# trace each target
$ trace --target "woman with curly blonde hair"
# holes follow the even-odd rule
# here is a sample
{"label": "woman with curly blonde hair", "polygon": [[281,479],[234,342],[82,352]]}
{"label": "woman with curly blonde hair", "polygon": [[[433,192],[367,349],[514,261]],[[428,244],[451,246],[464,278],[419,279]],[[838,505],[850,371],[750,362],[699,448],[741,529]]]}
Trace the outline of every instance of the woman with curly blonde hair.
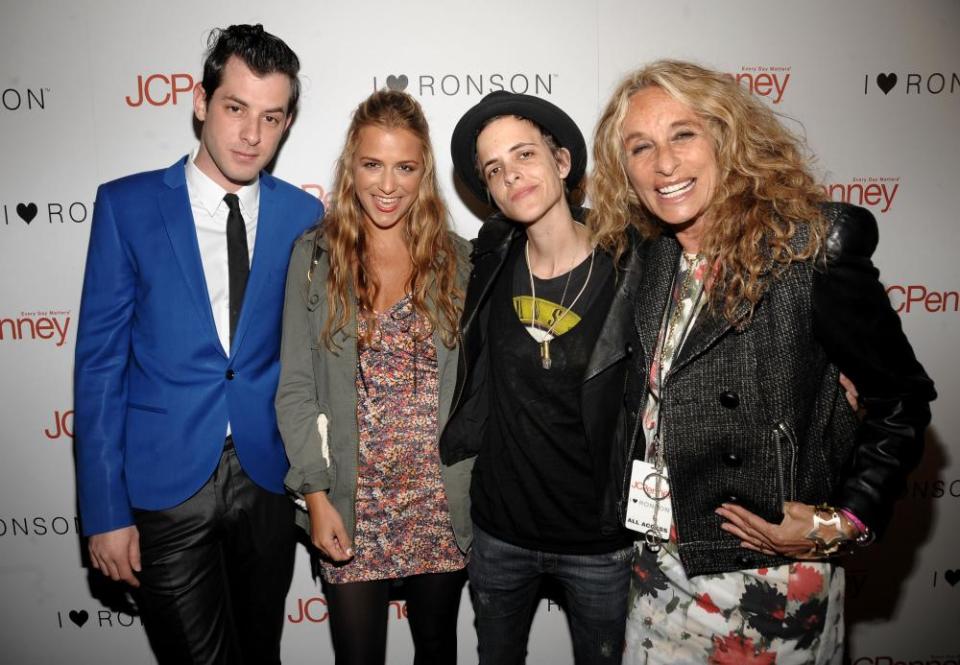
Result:
{"label": "woman with curly blonde hair", "polygon": [[377,91],[355,110],[336,170],[333,207],[320,226],[297,241],[290,264],[284,313],[280,381],[276,402],[279,425],[291,465],[285,483],[303,509],[300,520],[319,551],[337,663],[384,663],[389,592],[395,581],[403,584],[417,662],[455,663],[457,615],[471,535],[468,504],[470,461],[445,466],[439,461],[438,440],[450,408],[458,363],[457,330],[469,260],[469,244],[449,231],[446,208],[438,192],[434,159],[426,120],[419,104],[405,92]]}
{"label": "woman with curly blonde hair", "polygon": [[[635,319],[643,361],[627,383],[627,399],[636,407],[627,472],[622,485],[625,523],[642,534],[635,556],[625,663],[745,662],[840,663],[843,650],[843,572],[831,557],[868,542],[884,530],[907,473],[919,461],[934,388],[907,342],[870,259],[878,238],[875,221],[865,209],[827,202],[810,171],[801,142],[782,126],[774,114],[728,76],[689,63],[659,60],[627,76],[614,92],[595,133],[592,216],[599,234],[615,237],[634,224],[646,238]],[[838,388],[841,369],[858,387],[864,416],[858,421]]]}

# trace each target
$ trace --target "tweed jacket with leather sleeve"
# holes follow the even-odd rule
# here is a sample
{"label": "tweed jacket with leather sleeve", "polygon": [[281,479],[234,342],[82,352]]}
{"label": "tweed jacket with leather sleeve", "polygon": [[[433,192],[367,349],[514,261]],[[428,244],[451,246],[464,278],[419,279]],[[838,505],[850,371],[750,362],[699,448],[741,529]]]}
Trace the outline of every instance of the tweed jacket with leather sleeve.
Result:
{"label": "tweed jacket with leather sleeve", "polygon": [[[870,257],[877,244],[877,224],[868,210],[842,204],[826,204],[825,212],[831,223],[825,263],[795,262],[768,286],[747,325],[740,329],[705,307],[665,379],[662,396],[661,420],[680,555],[688,576],[775,565],[789,560],[741,549],[739,540],[720,529],[721,519],[713,511],[723,502],[739,503],[771,523],[781,522],[783,501],[824,502],[849,509],[878,534],[884,530],[907,474],[921,458],[924,430],[930,419],[928,402],[935,398],[933,384],[919,364],[884,291]],[[646,378],[681,248],[673,237],[663,236],[643,246],[635,321],[641,348],[638,370],[629,374],[627,392],[632,408],[641,409],[646,399]],[[866,415],[858,421],[837,382],[841,370],[857,387]],[[630,458],[643,456],[643,435],[634,426]],[[621,497],[625,502],[629,476],[621,477]],[[805,226],[793,238],[797,244],[806,242]]]}

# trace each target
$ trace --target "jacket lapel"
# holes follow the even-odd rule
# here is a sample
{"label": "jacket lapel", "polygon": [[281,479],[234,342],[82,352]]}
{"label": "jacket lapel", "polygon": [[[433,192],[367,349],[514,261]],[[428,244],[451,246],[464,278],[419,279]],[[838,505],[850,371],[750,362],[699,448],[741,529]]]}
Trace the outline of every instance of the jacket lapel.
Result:
{"label": "jacket lapel", "polygon": [[[715,342],[734,326],[721,313],[714,311],[705,303],[671,368],[671,372],[676,371],[696,358],[710,348]],[[745,317],[749,310],[749,305],[741,304],[736,313],[735,320],[740,321]]]}
{"label": "jacket lapel", "polygon": [[465,335],[471,335],[476,317],[488,295],[508,255],[510,247],[514,240],[523,233],[518,224],[508,221],[498,213],[485,221],[474,244],[471,260],[473,264],[473,272],[468,283],[465,305],[461,320],[461,329]]}
{"label": "jacket lapel", "polygon": [[260,180],[259,209],[253,258],[243,300],[240,316],[231,346],[230,357],[235,357],[243,342],[244,336],[256,315],[257,305],[262,289],[267,280],[272,265],[285,265],[285,261],[278,263],[274,256],[278,249],[276,234],[273,229],[280,212],[276,189],[276,181],[268,173],[262,173]]}
{"label": "jacket lapel", "polygon": [[583,379],[585,383],[622,358],[626,353],[626,346],[631,336],[630,329],[633,324],[633,309],[638,284],[642,276],[639,239],[633,236],[626,257],[621,259],[621,269],[617,275],[617,287],[607,315],[592,352]]}
{"label": "jacket lapel", "polygon": [[176,259],[185,279],[198,314],[204,320],[209,333],[216,342],[216,347],[226,355],[219,341],[209,301],[209,297],[201,259],[195,224],[187,190],[184,166],[187,158],[183,158],[168,169],[164,175],[164,182],[168,187],[157,197],[162,219]]}
{"label": "jacket lapel", "polygon": [[647,359],[653,358],[664,311],[667,304],[680,254],[680,246],[673,238],[661,236],[646,244],[644,268],[638,287],[638,299],[636,311],[636,324],[640,341]]}

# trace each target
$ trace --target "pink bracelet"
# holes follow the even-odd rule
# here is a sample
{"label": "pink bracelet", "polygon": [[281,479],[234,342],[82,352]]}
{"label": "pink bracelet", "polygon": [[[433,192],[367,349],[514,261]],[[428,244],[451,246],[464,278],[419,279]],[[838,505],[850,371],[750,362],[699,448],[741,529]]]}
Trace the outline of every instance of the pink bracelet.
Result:
{"label": "pink bracelet", "polygon": [[849,510],[845,508],[840,508],[839,512],[846,517],[857,530],[859,535],[868,531],[866,525],[854,514]]}

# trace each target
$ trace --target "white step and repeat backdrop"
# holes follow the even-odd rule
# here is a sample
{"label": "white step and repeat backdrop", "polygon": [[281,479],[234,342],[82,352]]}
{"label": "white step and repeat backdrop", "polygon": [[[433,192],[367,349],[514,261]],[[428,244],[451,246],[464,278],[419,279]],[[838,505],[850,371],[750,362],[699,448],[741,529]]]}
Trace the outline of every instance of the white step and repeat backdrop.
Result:
{"label": "white step and repeat backdrop", "polygon": [[[190,90],[198,80],[207,30],[237,22],[260,22],[295,48],[303,63],[303,107],[277,162],[275,174],[316,194],[328,186],[352,108],[378,85],[406,89],[422,102],[432,127],[445,196],[460,234],[472,238],[481,220],[454,188],[448,140],[458,116],[490,90],[505,89],[539,95],[565,108],[589,135],[608,94],[623,72],[659,56],[693,59],[730,73],[808,136],[831,197],[867,206],[880,221],[881,241],[876,257],[891,299],[940,392],[923,466],[913,475],[886,542],[848,562],[850,651],[854,665],[960,663],[960,520],[960,362],[956,353],[960,316],[958,184],[960,165],[960,3],[952,0],[905,2],[861,0],[764,1],[534,0],[368,2],[134,2],[114,0],[62,2],[1,0],[0,11],[0,555],[0,664],[152,663],[144,631],[122,595],[83,568],[74,499],[71,372],[83,264],[97,183],[137,171],[167,166],[194,147]],[[333,663],[324,600],[302,548],[289,601],[282,653],[287,663]],[[571,663],[572,659],[563,613],[544,599],[534,621],[529,663]],[[400,600],[390,608],[389,663],[409,662],[413,653]],[[460,620],[461,662],[476,661],[471,611],[465,594]]]}

